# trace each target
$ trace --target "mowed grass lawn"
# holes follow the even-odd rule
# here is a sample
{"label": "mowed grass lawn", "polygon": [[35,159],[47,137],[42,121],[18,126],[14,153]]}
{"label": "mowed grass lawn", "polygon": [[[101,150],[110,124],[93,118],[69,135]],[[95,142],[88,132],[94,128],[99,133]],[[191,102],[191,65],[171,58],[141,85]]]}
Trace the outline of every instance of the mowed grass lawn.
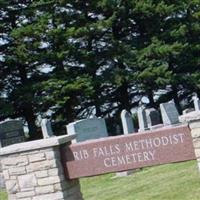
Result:
{"label": "mowed grass lawn", "polygon": [[174,164],[170,164],[159,166],[154,167],[146,168],[127,177],[115,178],[116,179],[111,178],[116,174],[110,174],[97,177],[87,178],[81,179],[81,186],[83,194],[85,200],[200,200],[200,174],[197,169],[197,161],[190,161],[186,162]]}
{"label": "mowed grass lawn", "polygon": [[[200,174],[197,169],[197,165],[196,161],[191,161],[187,162],[179,163],[146,168],[134,173],[127,177],[113,178],[116,174],[110,174],[88,178],[81,179],[81,187],[84,198],[84,200],[200,200]],[[0,200],[7,200],[5,192],[0,192]]]}

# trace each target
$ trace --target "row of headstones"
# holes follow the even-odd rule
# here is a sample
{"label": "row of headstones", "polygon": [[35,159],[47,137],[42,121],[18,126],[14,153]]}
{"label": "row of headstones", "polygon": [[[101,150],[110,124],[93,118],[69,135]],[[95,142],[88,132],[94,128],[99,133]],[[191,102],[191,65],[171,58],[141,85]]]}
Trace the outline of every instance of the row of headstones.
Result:
{"label": "row of headstones", "polygon": [[[23,128],[23,124],[21,120],[8,120],[6,121],[0,122],[0,147],[4,147],[9,145],[17,143],[24,142],[26,138],[25,137],[24,129]],[[51,123],[49,120],[45,119],[43,119],[41,123],[42,133],[43,133],[43,137],[46,138],[53,136],[53,132],[51,127]]]}
{"label": "row of headstones", "polygon": [[[161,115],[158,111],[153,108],[147,109],[140,107],[138,110],[138,116],[139,128],[138,132],[159,128],[171,125],[179,124],[179,114],[174,103],[175,102],[168,102],[160,104],[160,109]],[[69,135],[73,134],[77,134],[76,142],[80,142],[92,139],[96,139],[106,137],[108,137],[108,133],[105,121],[103,118],[91,118],[89,119],[85,119],[74,122],[67,125],[67,132]],[[121,118],[123,130],[123,134],[128,134],[133,133],[137,130],[135,130],[131,114],[128,111],[124,110],[121,113]],[[53,132],[52,130],[50,121],[46,119],[43,119],[41,125],[42,130],[44,139],[53,136]],[[200,101],[196,96],[194,99],[195,110],[200,110]],[[163,122],[161,124],[161,117]]]}
{"label": "row of headstones", "polygon": [[[160,104],[160,106],[161,118],[159,112],[153,108],[147,109],[145,109],[141,107],[138,110],[139,131],[139,132],[151,129],[159,128],[165,126],[174,125],[179,123],[179,114],[176,107],[174,102],[166,102],[168,103],[164,103]],[[194,109],[196,111],[200,111],[200,101],[198,97],[196,96],[193,97]],[[187,109],[182,113],[185,114],[191,111]],[[161,124],[161,119],[162,117],[163,124]]]}
{"label": "row of headstones", "polygon": [[[162,127],[165,126],[177,124],[179,123],[179,114],[174,103],[172,102],[170,102],[166,103],[160,104],[160,109],[161,115],[160,117],[160,112],[153,108],[147,109],[145,109],[141,107],[138,110],[138,114],[139,130],[137,131],[141,132],[147,130],[149,130]],[[162,121],[161,123],[161,118],[162,116]],[[162,123],[163,122],[163,125]]]}
{"label": "row of headstones", "polygon": [[[165,126],[172,125],[179,123],[179,115],[175,105],[172,101],[167,103],[160,104],[161,116],[159,112],[153,108],[147,109],[140,107],[137,114],[138,115],[139,129],[138,131],[141,132],[146,130],[153,129]],[[74,122],[67,125],[67,130],[68,134],[77,134],[77,142],[84,141],[90,139],[97,139],[101,137],[107,137],[108,133],[105,121],[103,118],[93,118],[89,119],[85,119]],[[25,136],[22,121],[18,120],[8,120],[10,121],[0,122],[0,147],[2,147],[21,142],[25,141]],[[131,114],[127,111],[123,110],[121,114],[121,118],[123,130],[123,134],[127,134],[135,132]],[[54,136],[52,129],[50,120],[44,118],[41,123],[41,127],[43,135],[43,138],[48,138]],[[193,98],[195,111],[200,111],[200,102],[199,98],[195,96]],[[161,124],[161,117],[162,117],[163,124]]]}
{"label": "row of headstones", "polygon": [[[179,123],[179,114],[176,107],[174,102],[166,102],[168,103],[164,103],[160,104],[160,108],[161,116],[159,112],[153,108],[147,109],[140,107],[137,114],[138,116],[139,128],[138,132],[140,132],[168,126],[173,125],[175,125]],[[101,118],[93,118],[91,119],[87,119],[81,120],[71,123],[67,125],[67,130],[68,134],[75,134],[77,135],[76,140],[76,142],[79,142],[91,139],[96,139],[106,137],[108,136],[107,128],[106,127],[105,120]],[[124,110],[121,113],[121,118],[123,130],[123,134],[128,134],[136,132],[135,128],[134,127],[132,116],[128,111]],[[200,100],[196,97],[193,98],[194,102],[195,110],[198,111],[200,110]]]}
{"label": "row of headstones", "polygon": [[[146,130],[158,128],[170,125],[178,124],[179,122],[179,115],[175,105],[173,102],[167,102],[169,103],[164,103],[160,105],[161,114],[162,118],[163,124],[161,124],[161,118],[159,112],[153,108],[147,109],[140,107],[138,110],[139,132],[146,131]],[[93,118],[91,119],[87,119],[81,120],[71,123],[67,125],[67,130],[68,134],[77,134],[75,143],[76,142],[80,142],[92,139],[96,139],[106,137],[108,136],[107,128],[106,127],[105,120],[102,118]],[[123,134],[128,134],[136,132],[135,128],[134,127],[132,116],[128,111],[124,110],[121,113],[121,118],[123,130]]]}

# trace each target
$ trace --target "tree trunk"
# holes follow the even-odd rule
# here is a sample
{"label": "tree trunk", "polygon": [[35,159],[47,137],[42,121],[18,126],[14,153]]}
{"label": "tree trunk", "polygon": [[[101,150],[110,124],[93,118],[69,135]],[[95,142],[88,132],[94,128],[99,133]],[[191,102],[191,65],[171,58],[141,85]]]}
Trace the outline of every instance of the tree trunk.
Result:
{"label": "tree trunk", "polygon": [[176,86],[174,84],[172,87],[172,95],[176,106],[179,113],[180,114],[182,114],[182,111],[178,96],[178,91]]}
{"label": "tree trunk", "polygon": [[23,114],[28,124],[29,134],[30,137],[28,138],[31,140],[40,139],[42,136],[38,134],[37,129],[37,127],[35,123],[36,119],[36,115],[35,117],[34,112],[31,104],[27,103],[26,102],[23,106]]}
{"label": "tree trunk", "polygon": [[156,108],[156,105],[154,99],[154,95],[152,90],[147,90],[147,94],[149,101],[149,106],[155,108]]}
{"label": "tree trunk", "polygon": [[119,88],[118,87],[119,95],[119,100],[121,104],[121,110],[126,109],[128,112],[131,108],[129,97],[128,88],[128,84],[125,80]]}
{"label": "tree trunk", "polygon": [[94,100],[94,104],[96,111],[96,115],[97,117],[101,117],[102,114],[100,106],[101,106],[100,101],[98,94],[100,93],[100,91],[97,85],[95,88]]}
{"label": "tree trunk", "polygon": [[70,99],[69,99],[66,104],[65,107],[65,115],[64,119],[66,117],[68,123],[74,122],[74,121],[76,117],[74,112],[72,100]]}
{"label": "tree trunk", "polygon": [[[32,103],[25,99],[25,100],[20,107],[21,110],[22,108],[22,113],[26,120],[28,124],[28,125],[30,140],[38,139],[42,136],[37,134],[36,117],[34,112]],[[27,77],[26,65],[17,64],[19,65],[18,70],[19,68],[19,76],[21,80],[21,84],[24,85],[26,85],[29,81]],[[34,95],[31,93],[31,89],[30,92],[32,99]]]}

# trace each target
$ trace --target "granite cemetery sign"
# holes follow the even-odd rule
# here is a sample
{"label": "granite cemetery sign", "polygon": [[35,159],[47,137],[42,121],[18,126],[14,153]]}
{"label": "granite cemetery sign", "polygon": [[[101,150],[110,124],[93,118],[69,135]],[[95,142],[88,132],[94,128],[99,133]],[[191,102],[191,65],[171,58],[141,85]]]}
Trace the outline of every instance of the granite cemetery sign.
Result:
{"label": "granite cemetery sign", "polygon": [[0,146],[4,147],[12,144],[21,142],[25,141],[24,133],[23,129],[23,125],[21,121],[19,120],[9,120],[0,123]]}
{"label": "granite cemetery sign", "polygon": [[66,174],[68,178],[72,179],[87,176],[99,175],[104,173],[124,171],[132,169],[142,168],[143,167],[189,160],[195,159],[194,152],[190,130],[187,126],[181,126],[177,127],[174,127],[151,131],[143,133],[126,135],[95,140],[63,146],[61,149],[61,153]]}

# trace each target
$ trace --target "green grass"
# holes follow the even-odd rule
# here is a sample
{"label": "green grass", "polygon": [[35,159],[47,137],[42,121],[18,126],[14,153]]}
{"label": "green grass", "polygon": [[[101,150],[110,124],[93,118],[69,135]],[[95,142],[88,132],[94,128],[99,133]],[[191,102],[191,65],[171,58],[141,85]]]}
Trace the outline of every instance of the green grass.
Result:
{"label": "green grass", "polygon": [[196,161],[190,161],[182,163],[175,164],[171,164],[154,167],[146,168],[127,177],[115,178],[116,179],[111,178],[116,174],[110,174],[97,177],[87,178],[81,179],[81,186],[83,194],[85,200],[200,200],[200,174],[197,169],[197,165]]}
{"label": "green grass", "polygon": [[0,191],[0,200],[7,200],[7,195],[5,191]]}
{"label": "green grass", "polygon": [[[200,200],[200,174],[197,169],[197,165],[196,161],[191,161],[175,164],[171,164],[154,167],[146,168],[134,173],[128,177],[114,178],[115,174],[110,174],[88,178],[82,178],[80,182],[81,182],[81,187],[84,198],[84,200]],[[7,200],[6,193],[4,192],[0,192],[0,200]]]}

